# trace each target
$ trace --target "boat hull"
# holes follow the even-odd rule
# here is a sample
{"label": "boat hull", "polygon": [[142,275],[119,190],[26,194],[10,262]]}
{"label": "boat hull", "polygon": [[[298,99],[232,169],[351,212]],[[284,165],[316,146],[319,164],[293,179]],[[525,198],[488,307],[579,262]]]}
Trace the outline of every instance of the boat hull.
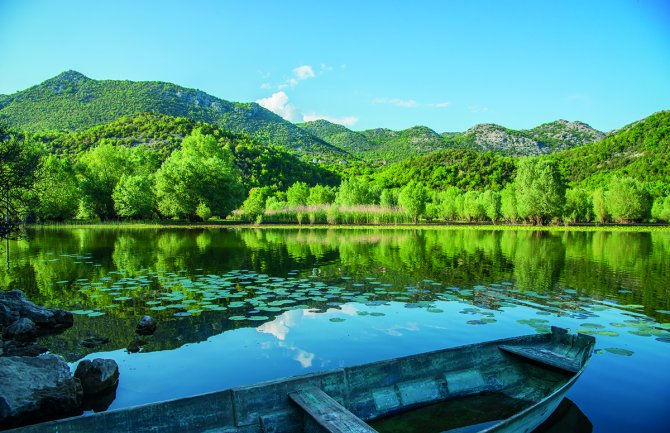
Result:
{"label": "boat hull", "polygon": [[[96,432],[100,433],[125,431],[143,433],[159,431],[163,433],[190,431],[232,433],[278,433],[326,431],[291,400],[289,395],[309,387],[317,387],[356,417],[366,422],[436,402],[488,392],[502,392],[532,402],[531,406],[483,431],[490,432],[517,432],[532,431],[551,414],[583,371],[592,353],[594,342],[593,337],[570,335],[558,328],[553,328],[551,334],[539,334],[489,342],[426,353],[247,386],[180,399],[54,421],[10,430],[15,433],[59,432],[66,433]],[[531,359],[530,360],[500,348],[533,350],[574,361],[575,371],[569,371]]]}

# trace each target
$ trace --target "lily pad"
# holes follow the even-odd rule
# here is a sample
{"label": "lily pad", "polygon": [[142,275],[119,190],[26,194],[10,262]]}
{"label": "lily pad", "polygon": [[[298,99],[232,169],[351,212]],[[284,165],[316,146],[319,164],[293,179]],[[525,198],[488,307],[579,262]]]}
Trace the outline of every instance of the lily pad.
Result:
{"label": "lily pad", "polygon": [[631,356],[635,353],[634,352],[626,349],[620,348],[605,348],[604,350],[610,353],[623,356]]}
{"label": "lily pad", "polygon": [[328,320],[331,322],[337,323],[344,322],[346,319],[339,317],[333,317]]}

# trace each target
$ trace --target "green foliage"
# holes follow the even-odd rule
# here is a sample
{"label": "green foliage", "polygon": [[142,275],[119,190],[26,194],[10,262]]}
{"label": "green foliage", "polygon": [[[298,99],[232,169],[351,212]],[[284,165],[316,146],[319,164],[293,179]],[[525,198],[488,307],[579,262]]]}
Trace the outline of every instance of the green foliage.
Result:
{"label": "green foliage", "polygon": [[638,180],[631,178],[614,178],[611,183],[605,197],[606,199],[608,213],[611,217],[619,222],[625,222],[640,221],[648,218],[650,214],[652,202],[649,194],[645,189],[643,184]]}
{"label": "green foliage", "polygon": [[515,162],[513,158],[499,156],[489,152],[483,153],[460,149],[451,149],[433,153],[422,157],[412,158],[386,167],[374,175],[374,182],[384,188],[396,188],[404,186],[412,180],[422,183],[431,189],[443,190],[451,187],[455,187],[465,190],[499,190],[513,179],[515,168]]}
{"label": "green foliage", "polygon": [[380,196],[380,206],[387,208],[393,208],[397,206],[398,202],[399,190],[397,189],[382,189]]}
{"label": "green foliage", "polygon": [[501,215],[501,194],[494,191],[489,190],[482,192],[479,198],[480,204],[484,211],[485,216],[494,223],[500,219]]}
{"label": "green foliage", "polygon": [[232,154],[229,150],[221,147],[212,135],[203,135],[201,131],[196,129],[192,134],[183,140],[181,149],[173,152],[156,173],[156,187],[159,211],[166,216],[194,219],[203,217],[196,212],[198,207],[206,206],[212,214],[222,217],[226,216],[242,202],[243,194],[239,170],[234,166]]}
{"label": "green foliage", "polygon": [[154,213],[156,206],[156,197],[154,192],[153,177],[140,174],[138,175],[122,175],[113,192],[112,196],[116,213],[119,217],[134,219],[146,219],[151,218]]}
{"label": "green foliage", "polygon": [[591,195],[585,190],[580,188],[573,189],[567,189],[565,196],[566,200],[562,218],[564,222],[573,222],[586,223],[593,220],[594,214],[593,204]]}
{"label": "green foliage", "polygon": [[479,221],[483,220],[486,214],[485,210],[481,203],[480,199],[481,193],[477,191],[467,191],[463,196],[463,204],[461,217],[465,219],[469,222],[475,221]]}
{"label": "green foliage", "polygon": [[330,204],[334,202],[337,190],[334,187],[319,185],[318,184],[309,189],[309,195],[307,199],[307,205],[313,205]]}
{"label": "green foliage", "polygon": [[503,218],[508,221],[512,223],[516,223],[518,216],[518,206],[516,196],[516,189],[514,183],[509,183],[501,192],[501,213]]}
{"label": "green foliage", "polygon": [[417,182],[412,181],[401,189],[398,198],[398,204],[412,219],[414,223],[417,223],[418,219],[425,211],[427,195],[426,196],[426,191],[423,185]]}
{"label": "green foliage", "polygon": [[302,206],[306,205],[310,194],[310,189],[305,182],[296,182],[288,188],[286,192],[287,196],[287,201],[290,206]]}
{"label": "green foliage", "polygon": [[213,215],[212,211],[208,205],[203,201],[201,201],[196,208],[195,214],[196,214],[198,218],[202,221],[206,221],[210,219]]}
{"label": "green foliage", "polygon": [[36,216],[41,221],[63,221],[75,217],[81,196],[74,170],[70,161],[65,158],[60,158],[55,155],[46,155],[41,159],[35,185],[35,190],[37,195]]}
{"label": "green foliage", "polygon": [[658,221],[670,222],[670,194],[669,196],[657,198],[654,202],[651,213],[652,213],[652,217]]}
{"label": "green foliage", "polygon": [[601,223],[605,223],[609,219],[609,215],[607,207],[607,203],[604,190],[600,189],[596,189],[592,194],[592,201],[594,213],[594,216],[597,222]]}
{"label": "green foliage", "polygon": [[266,208],[266,202],[269,207],[269,199],[272,193],[271,189],[268,187],[257,187],[251,189],[247,198],[242,205],[241,209],[242,209],[244,216],[247,221],[255,221],[263,213]]}
{"label": "green foliage", "polygon": [[348,179],[343,180],[339,187],[338,191],[336,195],[335,203],[345,206],[350,206],[372,204],[377,203],[381,193],[380,189],[369,184],[369,183],[366,179],[353,177]]}
{"label": "green foliage", "polygon": [[556,165],[553,161],[534,158],[523,158],[519,161],[517,174],[515,182],[518,212],[520,217],[529,219],[538,225],[561,215],[562,210],[565,200],[565,186],[561,175]]}

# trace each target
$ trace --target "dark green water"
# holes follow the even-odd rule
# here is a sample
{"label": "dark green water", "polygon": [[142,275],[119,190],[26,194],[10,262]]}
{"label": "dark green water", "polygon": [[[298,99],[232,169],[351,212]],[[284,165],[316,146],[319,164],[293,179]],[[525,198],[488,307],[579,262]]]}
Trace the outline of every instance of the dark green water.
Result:
{"label": "dark green water", "polygon": [[[27,239],[10,242],[0,274],[0,289],[22,288],[34,302],[75,311],[75,327],[43,342],[74,364],[84,357],[114,357],[121,367],[121,380],[111,409],[179,397],[265,380],[487,340],[546,331],[552,324],[596,335],[598,349],[588,369],[568,394],[599,432],[667,431],[670,393],[670,233],[482,231],[478,230],[329,230],[74,229],[33,231]],[[138,342],[134,332],[138,318],[148,313],[159,321],[157,334]],[[105,337],[109,342],[92,349],[81,343],[88,337]]]}

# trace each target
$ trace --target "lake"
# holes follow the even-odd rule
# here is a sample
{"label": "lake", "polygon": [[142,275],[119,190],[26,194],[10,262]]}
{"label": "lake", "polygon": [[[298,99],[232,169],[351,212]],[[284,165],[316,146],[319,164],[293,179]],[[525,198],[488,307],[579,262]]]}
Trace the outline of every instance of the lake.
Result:
{"label": "lake", "polygon": [[[192,395],[261,381],[489,340],[546,331],[553,325],[595,335],[598,346],[589,366],[568,395],[598,432],[667,432],[670,414],[670,232],[569,232],[451,229],[166,229],[32,229],[24,239],[8,242],[0,271],[0,290],[21,289],[37,304],[68,309],[76,314],[74,327],[62,334],[40,341],[75,365],[81,358],[114,358],[120,366],[120,384],[110,409]],[[156,334],[140,340],[134,332],[138,319],[147,313],[159,321]],[[90,337],[103,337],[110,341],[91,348]]]}

